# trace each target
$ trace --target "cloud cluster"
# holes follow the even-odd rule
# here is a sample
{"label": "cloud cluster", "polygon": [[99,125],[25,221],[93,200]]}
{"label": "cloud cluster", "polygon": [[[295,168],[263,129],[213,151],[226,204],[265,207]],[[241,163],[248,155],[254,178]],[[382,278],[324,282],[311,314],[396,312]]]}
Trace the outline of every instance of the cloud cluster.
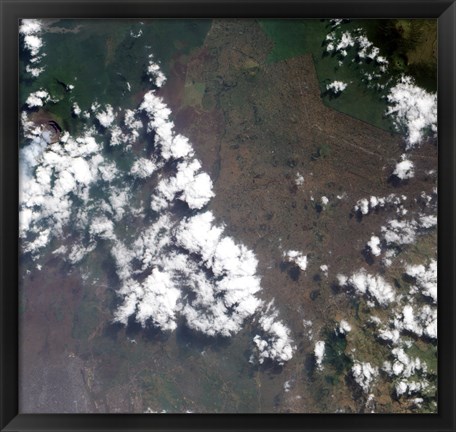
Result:
{"label": "cloud cluster", "polygon": [[360,386],[364,393],[368,393],[371,387],[373,382],[376,378],[378,376],[379,372],[378,368],[373,366],[368,362],[362,362],[356,361],[352,367],[351,372],[354,379],[356,383]]}
{"label": "cloud cluster", "polygon": [[302,186],[304,183],[304,179],[303,174],[302,176],[299,172],[296,174],[295,183],[297,186]]}
{"label": "cloud cluster", "polygon": [[417,225],[416,221],[412,220],[399,220],[393,219],[388,222],[386,226],[381,226],[381,231],[385,240],[388,245],[395,245],[397,246],[411,244],[415,242],[416,238]]}
{"label": "cloud cluster", "polygon": [[391,88],[387,98],[390,105],[386,114],[394,116],[394,122],[397,129],[406,133],[407,149],[410,149],[420,144],[429,131],[433,132],[435,136],[437,132],[437,95],[429,93],[423,89],[415,85],[414,81],[411,77],[403,76],[395,86]]}
{"label": "cloud cluster", "polygon": [[[257,350],[258,361],[261,365],[265,359],[269,359],[281,365],[290,360],[292,357],[296,348],[290,336],[290,330],[281,322],[277,320],[278,313],[274,310],[270,311],[271,304],[270,304],[265,314],[262,315],[259,320],[260,329],[262,330],[262,335],[256,335],[253,340]],[[250,360],[253,361],[253,355]]]}
{"label": "cloud cluster", "polygon": [[194,159],[193,160],[180,162],[177,166],[177,171],[176,175],[170,178],[161,180],[158,185],[151,204],[151,208],[155,211],[160,211],[166,208],[176,197],[180,200],[186,202],[191,209],[200,209],[208,203],[214,195],[212,188],[212,181],[207,173],[201,171],[201,165],[198,160]]}
{"label": "cloud cluster", "polygon": [[407,196],[403,195],[400,196],[392,193],[385,197],[380,197],[372,196],[369,198],[363,198],[357,201],[353,209],[353,211],[361,215],[367,215],[372,212],[381,209],[389,208],[393,207],[396,208],[396,212],[401,215],[405,215],[407,211],[403,206],[403,202],[407,200]]}
{"label": "cloud cluster", "polygon": [[[20,152],[21,168],[20,226],[23,250],[37,259],[41,249],[49,245],[54,237],[68,241],[63,228],[71,225],[71,242],[53,249],[73,264],[81,262],[101,243],[110,249],[120,286],[118,293],[120,302],[114,313],[113,320],[127,325],[132,318],[145,327],[150,325],[165,331],[173,331],[181,319],[189,328],[210,336],[232,337],[243,328],[245,321],[257,319],[254,359],[262,363],[266,358],[281,364],[291,359],[295,348],[288,329],[278,318],[278,311],[269,304],[266,308],[259,296],[261,289],[260,278],[257,274],[257,260],[253,252],[224,233],[224,227],[215,223],[215,216],[210,211],[201,211],[214,195],[211,178],[202,169],[187,138],[175,133],[170,110],[160,97],[151,91],[146,93],[138,110],[125,110],[124,114],[109,105],[102,107],[95,100],[89,109],[94,115],[84,120],[86,126],[81,136],[73,137],[67,132],[62,134],[58,143],[50,144],[50,135],[29,121],[26,113],[22,115],[23,131],[29,142]],[[136,141],[143,124],[139,117],[145,112],[147,118],[147,130],[155,139],[154,155],[150,156],[145,151],[138,155],[136,149],[128,154],[128,164],[116,163],[104,142],[104,129],[112,134],[109,146]],[[145,184],[135,179],[145,179],[156,174],[158,181],[139,203],[133,192]],[[171,205],[177,200],[185,201],[192,211],[185,217]],[[150,197],[151,208],[158,212],[149,219],[142,213],[145,197]],[[46,99],[46,94],[30,94],[30,101],[34,104]],[[84,116],[76,102],[72,108],[75,115]],[[159,69],[153,69],[156,79],[160,81]],[[139,217],[142,222],[136,227],[133,221]]]}
{"label": "cloud cluster", "polygon": [[96,114],[96,118],[101,126],[105,128],[109,128],[114,121],[115,120],[115,116],[112,105],[107,104],[104,111],[100,111]]}
{"label": "cloud cluster", "polygon": [[[83,203],[89,203],[89,188],[98,179],[98,167],[102,165],[103,157],[99,154],[100,146],[88,131],[86,134],[75,139],[67,133],[62,135],[59,141],[51,145],[43,134],[37,135],[30,140],[29,144],[20,150],[20,193],[19,197],[20,211],[20,236],[23,240],[24,251],[30,252],[33,256],[38,254],[40,249],[46,246],[53,236],[61,234],[64,226],[70,221],[74,199],[78,199]],[[52,235],[40,236],[43,226],[52,226]]]}
{"label": "cloud cluster", "polygon": [[414,177],[414,166],[413,162],[407,159],[403,159],[403,160],[397,163],[393,172],[393,175],[400,179],[400,180],[404,180],[409,179]]}
{"label": "cloud cluster", "polygon": [[429,383],[427,380],[427,364],[420,359],[419,357],[413,358],[406,353],[402,347],[396,347],[391,352],[391,360],[386,361],[383,363],[382,370],[395,381],[395,391],[397,396],[410,395],[422,392],[424,390],[430,387]]}
{"label": "cloud cluster", "polygon": [[24,48],[29,52],[31,57],[28,64],[26,66],[26,72],[27,72],[34,77],[38,77],[46,68],[40,66],[41,61],[45,54],[39,54],[43,46],[43,40],[39,35],[41,34],[43,25],[41,21],[36,19],[22,19],[19,28],[19,32],[23,37]]}
{"label": "cloud cluster", "polygon": [[380,248],[381,242],[378,236],[372,236],[370,240],[367,242],[367,246],[370,250],[373,256],[379,256],[381,253],[381,246]]}
{"label": "cloud cluster", "polygon": [[77,117],[81,115],[82,111],[77,102],[74,102],[72,106],[72,113]]}
{"label": "cloud cluster", "polygon": [[333,54],[337,54],[342,61],[347,55],[349,50],[353,48],[356,50],[356,56],[359,61],[369,62],[374,61],[378,65],[381,72],[383,73],[387,71],[388,62],[385,57],[379,55],[380,51],[378,47],[374,46],[368,39],[359,27],[352,32],[347,31],[341,32],[338,30],[333,31],[326,36],[326,52]]}
{"label": "cloud cluster", "polygon": [[162,87],[163,85],[166,81],[166,77],[161,70],[159,64],[155,62],[154,62],[152,53],[149,56],[149,63],[147,69],[147,73],[151,82],[155,82],[153,83],[158,87]]}
{"label": "cloud cluster", "polygon": [[340,94],[341,93],[347,88],[348,84],[341,81],[338,81],[336,80],[326,85],[326,90],[331,92],[336,95]]}
{"label": "cloud cluster", "polygon": [[26,105],[30,108],[38,107],[42,107],[45,103],[49,101],[51,98],[49,94],[46,90],[42,89],[39,90],[35,92],[31,93],[30,93],[26,100]]}
{"label": "cloud cluster", "polygon": [[156,163],[152,160],[141,157],[136,160],[131,168],[130,173],[134,176],[143,179],[151,176],[158,168]]}
{"label": "cloud cluster", "polygon": [[346,321],[345,320],[341,320],[340,322],[337,330],[339,334],[344,335],[350,332],[352,329],[351,325]]}
{"label": "cloud cluster", "polygon": [[391,354],[394,361],[384,361],[382,368],[388,375],[393,376],[399,376],[405,378],[409,378],[414,375],[419,371],[426,373],[427,371],[427,367],[426,363],[421,361],[420,357],[413,358],[406,354],[402,347],[397,347],[391,350]]}
{"label": "cloud cluster", "polygon": [[322,364],[325,353],[325,342],[320,340],[316,342],[314,349],[314,353],[315,361],[317,368],[321,370],[322,368]]}
{"label": "cloud cluster", "polygon": [[356,293],[367,296],[374,299],[380,306],[385,306],[393,302],[397,296],[392,286],[379,275],[374,276],[367,273],[365,269],[360,269],[359,271],[354,273],[349,277],[339,274],[337,278],[340,286],[350,287],[355,290]]}
{"label": "cloud cluster", "polygon": [[405,330],[415,334],[420,337],[423,336],[433,339],[437,339],[437,308],[425,305],[419,309],[414,309],[412,305],[408,304],[403,307],[402,311],[398,317],[394,319],[394,327],[401,332]]}
{"label": "cloud cluster", "polygon": [[416,291],[421,292],[424,296],[429,297],[433,300],[433,303],[437,303],[437,261],[434,259],[432,259],[426,269],[425,265],[408,265],[406,268],[406,273],[414,279],[416,286]]}
{"label": "cloud cluster", "polygon": [[301,271],[305,271],[307,267],[307,255],[305,255],[301,252],[294,250],[284,251],[283,256],[287,262],[291,262],[295,264],[299,267]]}

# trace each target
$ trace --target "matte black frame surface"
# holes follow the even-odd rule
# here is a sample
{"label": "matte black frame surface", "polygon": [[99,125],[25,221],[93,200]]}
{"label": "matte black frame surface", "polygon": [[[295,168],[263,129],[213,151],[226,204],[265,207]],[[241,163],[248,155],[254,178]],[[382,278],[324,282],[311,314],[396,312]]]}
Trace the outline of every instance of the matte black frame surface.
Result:
{"label": "matte black frame surface", "polygon": [[[241,431],[335,431],[339,430],[374,431],[455,431],[455,319],[455,228],[455,100],[456,7],[453,1],[443,0],[365,0],[337,1],[273,0],[221,1],[199,0],[89,1],[0,0],[1,57],[0,176],[0,207],[1,359],[0,424],[1,431],[143,431],[183,431],[187,430],[218,431],[236,430]],[[438,413],[425,415],[322,414],[214,414],[152,415],[114,414],[44,415],[18,414],[18,143],[18,19],[23,18],[155,18],[160,17],[183,18],[214,17],[292,18],[438,18],[439,55],[438,86],[439,168],[438,242],[439,302],[438,306],[439,358],[438,388],[439,392]]]}

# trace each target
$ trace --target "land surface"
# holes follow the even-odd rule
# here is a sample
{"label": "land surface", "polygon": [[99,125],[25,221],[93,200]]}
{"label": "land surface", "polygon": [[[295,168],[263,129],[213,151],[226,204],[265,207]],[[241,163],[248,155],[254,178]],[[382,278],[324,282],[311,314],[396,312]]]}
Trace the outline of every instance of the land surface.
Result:
{"label": "land surface", "polygon": [[[365,326],[366,305],[334,286],[336,273],[349,274],[363,266],[373,273],[385,273],[380,262],[365,255],[365,242],[384,225],[389,212],[393,218],[396,209],[389,209],[361,218],[352,211],[358,198],[403,194],[409,197],[405,206],[409,212],[421,211],[420,202],[413,199],[424,192],[431,195],[436,179],[425,173],[437,167],[437,146],[430,140],[412,155],[417,174],[413,182],[396,184],[389,178],[403,150],[403,138],[325,106],[311,53],[271,62],[268,58],[274,44],[257,22],[246,20],[214,20],[201,46],[171,59],[167,85],[159,92],[172,110],[177,130],[190,139],[203,166],[213,179],[215,195],[209,206],[229,234],[253,250],[258,259],[265,300],[272,297],[295,338],[297,353],[284,367],[248,365],[248,327],[232,341],[210,339],[182,330],[167,336],[150,329],[145,331],[132,323],[126,328],[111,323],[115,295],[113,274],[99,253],[99,260],[71,273],[67,265],[52,257],[45,263],[46,271],[26,274],[22,281],[21,338],[22,410],[37,412],[76,412],[142,412],[148,410],[226,412],[363,412],[367,401],[347,376],[353,349],[372,361],[387,355],[387,349],[376,341],[371,328]],[[377,412],[408,412],[411,406],[394,398],[390,382],[380,382],[375,391]],[[435,255],[435,231],[402,256],[407,261]],[[318,338],[328,341],[328,360],[323,374],[314,369],[313,345]],[[310,261],[305,273],[283,261],[283,252],[292,249],[303,251]],[[332,337],[334,327],[342,318],[354,323],[354,329],[343,342]],[[85,283],[85,273],[98,267],[106,270],[95,275],[97,290]],[[401,280],[401,269],[391,266],[388,276]],[[432,357],[434,351],[422,343],[421,348]],[[295,184],[298,173],[305,177],[302,185]],[[328,277],[319,269],[322,264],[329,267]],[[311,335],[302,321],[312,321]],[[320,203],[323,195],[330,201],[324,206]],[[287,380],[292,384],[288,392],[283,385]]]}

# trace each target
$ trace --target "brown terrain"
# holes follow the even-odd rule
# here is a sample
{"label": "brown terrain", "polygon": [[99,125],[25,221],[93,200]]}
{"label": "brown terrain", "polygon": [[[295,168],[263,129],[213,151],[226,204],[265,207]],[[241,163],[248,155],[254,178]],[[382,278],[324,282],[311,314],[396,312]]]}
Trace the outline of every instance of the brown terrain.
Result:
{"label": "brown terrain", "polygon": [[[413,155],[417,175],[412,181],[395,187],[388,179],[403,150],[401,138],[329,108],[323,104],[311,55],[306,55],[274,63],[266,61],[273,45],[258,25],[243,21],[215,20],[203,46],[189,56],[176,58],[162,95],[173,111],[176,129],[190,139],[205,170],[211,175],[216,195],[209,207],[225,226],[227,233],[253,250],[258,258],[265,302],[274,298],[282,320],[290,327],[298,348],[294,358],[278,371],[267,366],[255,369],[253,377],[256,394],[244,393],[255,410],[290,412],[361,412],[365,402],[343,375],[319,376],[312,368],[314,344],[342,318],[356,325],[348,345],[373,358],[385,349],[364,340],[363,323],[355,318],[358,313],[351,297],[332,286],[337,273],[348,274],[362,267],[374,273],[383,271],[379,261],[366,261],[363,250],[371,235],[379,233],[388,216],[387,209],[360,219],[351,211],[359,198],[400,193],[409,197],[406,203],[410,211],[419,209],[414,200],[422,191],[430,192],[435,184],[423,172],[436,167],[437,147],[429,142]],[[57,412],[142,412],[148,408],[160,410],[160,397],[152,394],[157,387],[164,394],[174,386],[180,386],[181,398],[191,410],[211,407],[202,390],[209,385],[220,386],[226,410],[235,410],[243,400],[236,396],[229,364],[222,373],[210,368],[218,352],[208,352],[207,357],[187,355],[184,347],[178,347],[179,335],[165,337],[133,327],[128,330],[110,324],[113,296],[109,274],[99,277],[97,290],[83,288],[83,280],[75,274],[63,277],[57,273],[69,270],[50,261],[46,273],[33,272],[24,279],[21,337],[28,354],[22,356],[22,411],[45,412],[50,405]],[[291,248],[308,255],[308,269],[303,273],[283,263],[282,252]],[[388,384],[379,384],[377,391],[377,412],[405,410],[390,397]],[[206,374],[197,385],[187,379],[192,367],[207,370]],[[79,318],[94,315],[87,331],[75,333]],[[312,320],[313,341],[309,339],[303,320]],[[183,368],[173,357],[177,351],[187,363]],[[299,172],[304,178],[304,184],[298,187],[294,180]],[[329,266],[329,274],[326,278],[319,268],[323,263]],[[283,392],[283,383],[289,379],[292,383],[290,392]],[[330,200],[325,208],[319,206],[323,195]],[[209,342],[202,341],[201,352],[210,348]],[[139,341],[154,341],[145,345]]]}

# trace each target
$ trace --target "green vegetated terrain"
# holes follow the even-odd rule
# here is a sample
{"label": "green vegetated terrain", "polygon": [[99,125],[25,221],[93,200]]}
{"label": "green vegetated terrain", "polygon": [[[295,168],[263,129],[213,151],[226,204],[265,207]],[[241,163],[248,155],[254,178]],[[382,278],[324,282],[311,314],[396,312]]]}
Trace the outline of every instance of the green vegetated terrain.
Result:
{"label": "green vegetated terrain", "polygon": [[[337,28],[333,29],[329,20],[260,20],[261,26],[275,44],[268,58],[272,62],[280,61],[304,54],[311,53],[314,61],[324,102],[331,107],[386,130],[392,130],[391,121],[384,116],[387,106],[384,98],[386,91],[367,88],[366,83],[361,81],[363,72],[373,72],[376,68],[371,64],[359,64],[355,60],[354,49],[350,50],[342,65],[339,64],[339,58],[326,52],[325,37],[332,30],[339,32],[362,28],[373,43],[380,48],[380,54],[386,57],[391,65],[388,76],[412,75],[419,85],[432,92],[436,91],[436,67],[437,43],[436,20],[358,20],[343,23]],[[326,94],[326,85],[334,80],[350,83],[347,88],[338,98]]]}
{"label": "green vegetated terrain", "polygon": [[[28,334],[40,353],[45,351],[51,332],[60,332],[60,338],[54,338],[55,352],[48,355],[51,366],[61,353],[78,356],[86,362],[81,369],[93,412],[195,411],[212,412],[368,412],[367,401],[349,375],[355,357],[379,366],[390,354],[390,348],[379,343],[374,326],[366,324],[374,314],[386,322],[392,317],[391,309],[372,307],[365,300],[335,286],[336,271],[348,275],[361,267],[384,276],[404,296],[412,286],[403,276],[403,263],[421,264],[436,256],[436,229],[418,238],[415,244],[399,248],[398,264],[386,269],[378,259],[369,262],[363,254],[366,242],[390,218],[397,218],[395,207],[358,219],[352,212],[356,200],[370,195],[407,194],[410,213],[423,210],[415,200],[422,192],[431,193],[435,180],[423,173],[436,165],[436,151],[432,143],[418,152],[416,159],[417,179],[395,187],[387,180],[403,150],[401,137],[392,133],[391,121],[385,118],[384,93],[368,88],[360,79],[363,66],[352,63],[350,54],[341,66],[338,59],[325,53],[324,41],[332,26],[328,20],[176,21],[158,20],[145,26],[135,22],[133,32],[144,32],[139,39],[125,33],[133,24],[103,21],[101,26],[88,25],[76,33],[48,33],[47,71],[36,80],[21,84],[21,105],[30,92],[45,87],[58,102],[46,106],[47,113],[75,136],[84,126],[70,112],[75,99],[84,111],[95,100],[124,108],[136,108],[149,84],[144,72],[151,52],[169,79],[161,93],[172,109],[177,131],[189,137],[205,170],[211,174],[216,195],[209,207],[226,227],[226,232],[253,250],[258,259],[265,299],[275,298],[282,317],[291,329],[297,348],[296,356],[283,367],[249,365],[255,323],[230,340],[213,340],[179,328],[175,333],[162,334],[151,327],[144,329],[132,322],[126,328],[112,324],[112,313],[118,300],[115,293],[119,283],[107,250],[99,247],[65,284],[59,284],[68,267],[64,265],[45,283],[31,271],[21,303]],[[361,27],[390,61],[393,75],[410,74],[430,92],[435,87],[435,25],[429,21],[387,20],[342,23],[342,31]],[[375,383],[376,412],[435,412],[433,389],[419,409],[394,394],[394,380],[383,377]],[[408,354],[427,362],[431,384],[436,385],[437,351],[435,343],[411,335]],[[283,249],[302,249],[310,261],[306,273],[283,261]],[[323,371],[316,370],[312,347],[319,338],[327,343]],[[326,95],[326,84],[337,79],[351,84],[338,98]],[[42,323],[45,295],[56,297],[64,289],[65,301],[54,301],[48,322]],[[132,161],[113,148],[110,155],[121,169]],[[334,333],[340,319],[349,321],[353,330],[345,336]],[[131,199],[132,207],[151,198],[148,188]],[[56,26],[73,30],[81,24],[77,21],[59,21]],[[296,185],[296,174],[304,174],[304,186]],[[322,264],[330,265],[328,278],[319,268]],[[58,267],[50,253],[45,264]],[[312,321],[311,336],[302,321]],[[135,227],[123,225],[121,237]],[[140,136],[144,148],[151,145],[145,136]],[[292,389],[285,392],[283,383],[290,381]],[[74,83],[75,89],[69,93],[64,87]],[[392,35],[390,44],[384,44],[385,35]],[[329,205],[321,204],[322,195],[329,199]]]}

